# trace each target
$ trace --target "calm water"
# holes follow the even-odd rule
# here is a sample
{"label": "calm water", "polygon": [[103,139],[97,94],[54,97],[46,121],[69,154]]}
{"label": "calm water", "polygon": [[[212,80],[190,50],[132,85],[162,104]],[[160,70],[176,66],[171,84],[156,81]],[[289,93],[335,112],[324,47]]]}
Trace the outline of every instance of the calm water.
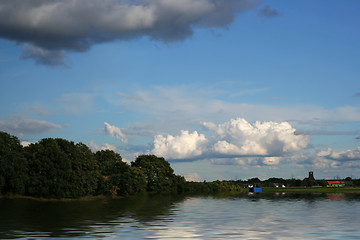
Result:
{"label": "calm water", "polygon": [[62,202],[43,202],[34,200],[18,199],[0,199],[0,239],[77,239],[81,238],[96,239],[239,239],[360,239],[360,195],[294,195],[274,194],[272,195],[262,195],[254,197],[242,196],[228,198],[198,197],[173,198],[169,197],[146,197],[134,199],[101,200]]}

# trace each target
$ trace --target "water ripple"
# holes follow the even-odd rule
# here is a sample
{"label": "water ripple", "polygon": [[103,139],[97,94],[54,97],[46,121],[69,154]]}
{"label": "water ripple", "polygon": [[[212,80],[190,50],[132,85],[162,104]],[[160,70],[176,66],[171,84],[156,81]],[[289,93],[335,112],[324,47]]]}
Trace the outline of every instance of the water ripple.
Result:
{"label": "water ripple", "polygon": [[[331,200],[324,198],[281,198],[277,199],[269,198],[252,199],[243,197],[233,198],[192,197],[181,199],[163,199],[159,198],[142,200],[131,204],[124,200],[118,201],[75,203],[54,203],[47,206],[40,206],[41,202],[15,201],[5,202],[0,199],[0,239],[79,239],[83,238],[96,239],[222,239],[327,239],[333,240],[342,239],[358,239],[360,232],[358,227],[360,204],[359,198],[350,200],[343,199]],[[73,209],[77,209],[75,215]]]}

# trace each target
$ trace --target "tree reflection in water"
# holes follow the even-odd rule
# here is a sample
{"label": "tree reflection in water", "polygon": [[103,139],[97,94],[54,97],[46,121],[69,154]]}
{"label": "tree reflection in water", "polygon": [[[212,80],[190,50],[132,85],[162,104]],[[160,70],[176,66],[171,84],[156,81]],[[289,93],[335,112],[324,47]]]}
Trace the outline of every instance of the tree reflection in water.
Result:
{"label": "tree reflection in water", "polygon": [[[273,193],[253,196],[244,195],[227,197],[197,197],[151,196],[147,195],[134,197],[117,199],[107,198],[92,200],[51,201],[24,199],[0,199],[0,239],[19,238],[46,239],[59,238],[76,239],[84,237],[103,238],[111,237],[136,239],[150,237],[161,238],[174,237],[181,232],[183,238],[202,239],[218,238],[222,236],[228,239],[249,236],[265,239],[269,237],[276,237],[276,239],[292,236],[299,239],[307,239],[327,231],[332,234],[333,229],[325,229],[327,219],[334,217],[341,219],[360,218],[353,215],[355,209],[360,209],[360,194],[329,195],[325,194]],[[354,235],[359,233],[357,227],[337,221],[333,227],[340,229],[337,233],[342,236],[341,228],[348,228],[347,231],[355,231]],[[295,229],[300,229],[298,232],[291,232]],[[296,223],[296,228],[292,224]]]}

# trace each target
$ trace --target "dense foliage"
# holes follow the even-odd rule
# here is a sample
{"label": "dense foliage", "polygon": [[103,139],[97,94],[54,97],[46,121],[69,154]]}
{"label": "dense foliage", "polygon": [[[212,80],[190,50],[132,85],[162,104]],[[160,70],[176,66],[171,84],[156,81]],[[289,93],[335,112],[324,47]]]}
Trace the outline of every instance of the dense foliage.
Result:
{"label": "dense foliage", "polygon": [[18,138],[15,137],[3,132],[0,132],[0,194],[3,194],[9,192],[20,194],[24,194],[26,185],[28,180],[28,164],[24,155],[23,149],[19,142]]}
{"label": "dense foliage", "polygon": [[[323,180],[310,181],[308,180],[273,178],[264,181],[254,178],[243,181],[186,182],[184,177],[176,175],[170,165],[164,158],[153,155],[140,155],[130,165],[123,161],[121,156],[113,151],[104,150],[92,153],[88,147],[81,143],[76,144],[68,140],[47,138],[23,148],[18,138],[0,131],[0,195],[9,194],[18,194],[38,197],[53,198],[78,198],[83,196],[103,194],[125,196],[144,192],[174,194],[211,194],[241,192],[248,184],[266,187],[283,186],[289,187],[312,186],[326,186],[327,182]],[[346,177],[345,182],[347,186],[360,186],[360,180],[354,180]]]}
{"label": "dense foliage", "polygon": [[146,183],[145,175],[139,169],[135,167],[131,167],[123,161],[119,154],[109,150],[104,150],[94,153],[99,166],[100,173],[102,177],[99,182],[100,189],[98,190],[102,193],[112,193],[112,195],[125,195],[139,193],[145,191]]}
{"label": "dense foliage", "polygon": [[186,185],[184,192],[188,194],[210,194],[233,193],[237,193],[242,191],[243,187],[237,183],[232,181],[222,181],[216,180],[218,181],[208,182],[187,182]]}
{"label": "dense foliage", "polygon": [[61,197],[59,198],[69,197],[74,198],[94,194],[97,188],[99,176],[98,165],[93,154],[87,146],[80,143],[75,145],[74,143],[63,139],[52,139],[48,138],[40,141],[25,148],[26,157],[29,165],[28,171],[29,179],[27,190],[28,195],[42,197]]}
{"label": "dense foliage", "polygon": [[163,158],[156,157],[155,155],[142,155],[137,157],[136,161],[131,164],[132,167],[136,167],[140,169],[145,175],[146,179],[146,190],[150,192],[165,193],[178,192],[178,185],[182,186],[181,185],[181,181],[186,181],[182,178],[175,175],[173,170],[168,162]]}
{"label": "dense foliage", "polygon": [[58,138],[57,139],[47,138],[23,148],[18,138],[0,131],[0,194],[20,194],[38,197],[53,198],[77,198],[82,196],[104,194],[125,196],[144,192],[165,193],[181,193],[184,189],[185,181],[183,177],[175,175],[173,170],[165,159],[150,155],[141,155],[130,165],[124,162],[119,154],[109,150],[104,150],[92,153],[88,147],[81,143],[76,144],[67,140]]}

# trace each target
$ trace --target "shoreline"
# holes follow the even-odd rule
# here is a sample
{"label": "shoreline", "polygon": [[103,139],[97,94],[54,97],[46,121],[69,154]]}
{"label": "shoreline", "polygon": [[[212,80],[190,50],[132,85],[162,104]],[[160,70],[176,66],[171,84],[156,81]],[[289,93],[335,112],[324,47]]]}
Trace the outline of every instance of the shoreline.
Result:
{"label": "shoreline", "polygon": [[[293,193],[308,194],[331,193],[339,193],[360,194],[360,187],[343,187],[339,188],[333,187],[289,187],[285,188],[267,187],[262,187],[262,193]],[[13,194],[15,195],[0,195],[0,199],[26,199],[45,202],[62,202],[83,201],[87,201],[107,199],[121,199],[129,197],[134,198],[144,196],[144,194],[135,195],[129,196],[110,196],[105,195],[87,196],[79,198],[49,198],[37,197],[21,195]],[[223,196],[230,195],[235,195],[246,192],[246,190],[239,192],[224,192],[220,194],[214,194],[214,196],[225,195]],[[208,196],[213,194],[200,194],[193,193],[189,194],[183,194],[180,196]]]}
{"label": "shoreline", "polygon": [[100,195],[94,196],[86,196],[78,198],[50,198],[38,197],[22,195],[16,195],[18,194],[14,195],[0,195],[0,199],[25,199],[38,201],[45,202],[62,202],[81,201],[88,201],[106,199],[110,199],[108,198],[115,199],[119,199],[124,198],[126,197],[118,196],[115,197],[113,196]]}
{"label": "shoreline", "polygon": [[286,192],[293,193],[359,193],[360,195],[360,187],[289,187],[285,188],[267,187],[263,187],[263,192],[266,193]]}

